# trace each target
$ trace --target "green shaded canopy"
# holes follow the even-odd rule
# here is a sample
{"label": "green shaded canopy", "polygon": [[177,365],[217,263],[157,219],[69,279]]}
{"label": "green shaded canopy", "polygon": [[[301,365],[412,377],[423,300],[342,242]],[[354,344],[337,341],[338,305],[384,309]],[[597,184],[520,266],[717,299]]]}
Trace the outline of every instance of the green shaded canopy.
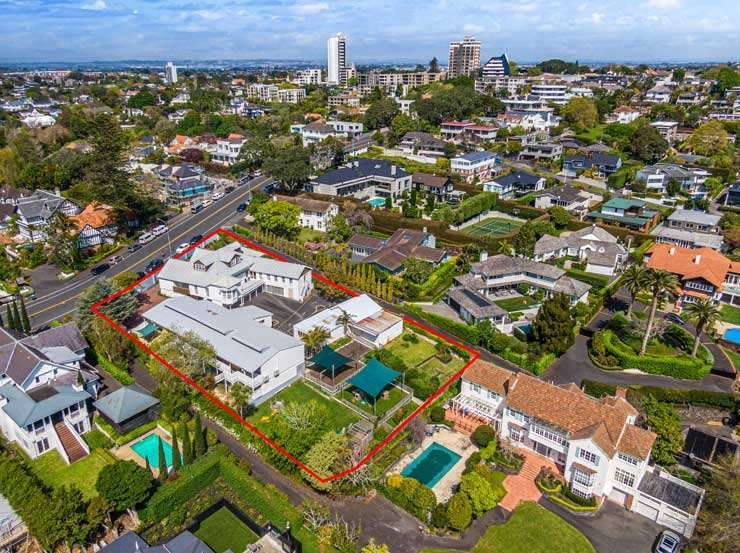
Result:
{"label": "green shaded canopy", "polygon": [[370,396],[375,398],[391,383],[401,374],[394,370],[389,368],[375,358],[372,358],[362,370],[356,374],[349,380],[349,384],[361,390]]}
{"label": "green shaded canopy", "polygon": [[312,362],[319,366],[324,370],[332,370],[336,371],[352,361],[328,346],[324,346],[320,351],[311,358]]}

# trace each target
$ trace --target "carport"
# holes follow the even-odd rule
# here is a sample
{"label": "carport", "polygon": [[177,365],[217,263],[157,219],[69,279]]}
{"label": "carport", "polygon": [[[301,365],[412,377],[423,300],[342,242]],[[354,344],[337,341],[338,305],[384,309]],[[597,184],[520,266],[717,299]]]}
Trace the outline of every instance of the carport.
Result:
{"label": "carport", "polygon": [[402,374],[386,366],[375,358],[372,358],[362,370],[349,379],[348,384],[357,389],[373,400],[373,413],[375,413],[375,409],[377,398],[384,390],[388,386],[394,382]]}

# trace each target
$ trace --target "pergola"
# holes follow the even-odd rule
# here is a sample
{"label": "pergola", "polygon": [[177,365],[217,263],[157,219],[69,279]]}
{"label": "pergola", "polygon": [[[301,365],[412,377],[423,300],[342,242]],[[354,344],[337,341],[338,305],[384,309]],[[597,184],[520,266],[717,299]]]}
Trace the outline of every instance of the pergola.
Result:
{"label": "pergola", "polygon": [[367,395],[373,398],[373,414],[375,411],[377,398],[383,391],[388,386],[402,374],[386,366],[375,358],[372,358],[363,369],[349,379],[348,383],[352,386],[360,390]]}
{"label": "pergola", "polygon": [[317,372],[326,372],[331,371],[332,379],[332,385],[334,385],[334,379],[336,371],[347,365],[351,360],[330,347],[326,345],[310,359],[316,365],[322,369]]}

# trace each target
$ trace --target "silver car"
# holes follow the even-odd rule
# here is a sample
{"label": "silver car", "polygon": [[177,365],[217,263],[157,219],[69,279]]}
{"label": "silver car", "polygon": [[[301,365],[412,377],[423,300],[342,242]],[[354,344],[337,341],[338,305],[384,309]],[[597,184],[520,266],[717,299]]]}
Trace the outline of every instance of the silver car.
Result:
{"label": "silver car", "polygon": [[681,548],[681,542],[682,540],[680,536],[674,532],[667,530],[662,532],[658,541],[654,549],[655,553],[678,553]]}

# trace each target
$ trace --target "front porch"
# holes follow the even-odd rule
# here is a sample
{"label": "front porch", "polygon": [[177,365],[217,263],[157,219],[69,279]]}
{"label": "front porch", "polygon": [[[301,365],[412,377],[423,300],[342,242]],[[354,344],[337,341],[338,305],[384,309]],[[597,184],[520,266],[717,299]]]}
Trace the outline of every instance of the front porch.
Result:
{"label": "front porch", "polygon": [[537,502],[543,494],[536,485],[535,480],[542,469],[548,469],[562,476],[562,472],[552,460],[528,449],[520,448],[513,448],[516,453],[524,457],[524,463],[519,473],[515,475],[509,475],[502,481],[507,494],[498,505],[512,513],[522,501],[532,501]]}

